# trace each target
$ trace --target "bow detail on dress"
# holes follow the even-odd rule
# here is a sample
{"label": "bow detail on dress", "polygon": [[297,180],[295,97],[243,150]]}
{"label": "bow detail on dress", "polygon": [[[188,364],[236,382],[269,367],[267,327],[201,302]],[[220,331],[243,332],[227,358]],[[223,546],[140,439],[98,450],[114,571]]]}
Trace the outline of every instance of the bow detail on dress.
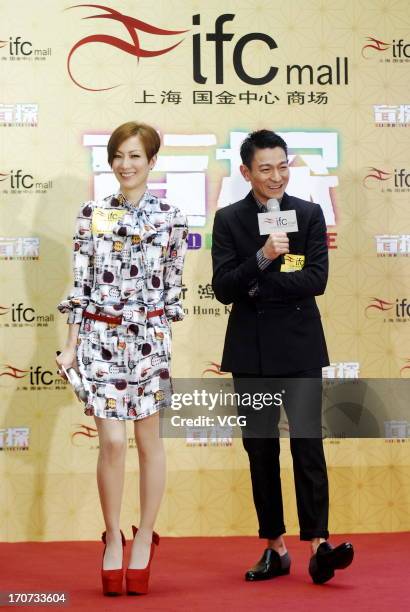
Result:
{"label": "bow detail on dress", "polygon": [[121,206],[127,208],[132,215],[131,219],[127,214],[117,222],[113,228],[113,233],[123,237],[128,236],[139,236],[141,242],[145,242],[157,233],[157,229],[150,221],[147,207],[151,202],[150,194],[145,192],[138,205],[133,205],[124,197],[122,193],[117,194],[111,201],[111,206]]}

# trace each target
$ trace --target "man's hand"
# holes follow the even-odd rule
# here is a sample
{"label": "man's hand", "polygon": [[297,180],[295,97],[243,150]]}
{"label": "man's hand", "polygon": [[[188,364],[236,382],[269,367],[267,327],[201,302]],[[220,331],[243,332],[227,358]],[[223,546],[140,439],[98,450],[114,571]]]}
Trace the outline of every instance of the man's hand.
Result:
{"label": "man's hand", "polygon": [[268,238],[262,249],[264,257],[273,260],[282,255],[289,253],[289,241],[288,237],[286,233],[271,233]]}

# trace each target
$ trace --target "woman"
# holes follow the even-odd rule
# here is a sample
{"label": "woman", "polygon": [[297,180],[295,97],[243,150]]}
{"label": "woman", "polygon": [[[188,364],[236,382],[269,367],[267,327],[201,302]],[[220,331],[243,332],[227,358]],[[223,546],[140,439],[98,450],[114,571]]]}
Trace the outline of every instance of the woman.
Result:
{"label": "woman", "polygon": [[74,288],[70,296],[57,307],[62,312],[68,312],[69,331],[65,347],[56,360],[59,368],[78,368],[86,392],[85,413],[94,417],[99,434],[100,450],[97,468],[97,481],[106,530],[101,538],[105,544],[102,567],[103,591],[105,595],[122,593],[124,536],[119,526],[121,500],[123,491],[126,444],[126,420],[133,420],[140,467],[140,529],[133,528],[134,537],[126,579],[127,594],[147,593],[149,572],[155,545],[159,543],[159,537],[153,530],[165,484],[165,459],[163,442],[159,435],[159,410],[169,405],[171,392],[170,371],[171,322],[183,319],[181,300],[182,271],[188,231],[186,219],[175,206],[164,203],[147,190],[147,178],[156,161],[161,141],[156,131],[148,125],[129,122],[117,127],[108,141],[108,161],[120,185],[119,192],[100,201],[91,201],[82,205],[77,220],[74,241]]}

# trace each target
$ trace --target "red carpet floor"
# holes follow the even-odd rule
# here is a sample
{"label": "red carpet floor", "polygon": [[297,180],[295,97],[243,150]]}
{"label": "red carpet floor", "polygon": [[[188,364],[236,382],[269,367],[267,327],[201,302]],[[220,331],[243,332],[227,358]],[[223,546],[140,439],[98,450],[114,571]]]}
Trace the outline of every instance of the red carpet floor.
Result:
{"label": "red carpet floor", "polygon": [[[69,593],[68,609],[108,610],[197,611],[217,612],[269,610],[280,612],[291,610],[307,612],[334,611],[398,612],[410,610],[410,533],[336,536],[331,541],[336,544],[348,539],[355,545],[355,558],[351,567],[337,572],[335,578],[325,585],[313,585],[307,572],[309,554],[308,545],[299,541],[296,537],[286,537],[287,545],[292,558],[291,574],[264,582],[248,583],[243,580],[244,570],[259,558],[264,544],[256,538],[240,537],[214,538],[163,538],[154,561],[150,592],[147,596],[106,598],[99,593],[99,566],[103,543],[89,542],[68,542],[0,544],[0,591],[28,592],[39,591],[65,591]],[[47,609],[44,605],[33,609]]]}

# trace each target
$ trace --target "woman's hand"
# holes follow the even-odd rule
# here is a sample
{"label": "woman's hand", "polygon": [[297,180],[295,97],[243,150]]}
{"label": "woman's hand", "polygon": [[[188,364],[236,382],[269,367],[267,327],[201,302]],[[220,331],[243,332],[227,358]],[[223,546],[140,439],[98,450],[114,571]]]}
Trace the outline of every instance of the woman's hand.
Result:
{"label": "woman's hand", "polygon": [[58,373],[63,379],[68,380],[63,371],[62,368],[63,367],[67,370],[72,367],[77,370],[78,369],[76,353],[76,347],[71,348],[64,348],[62,352],[57,352],[56,363],[58,367]]}

